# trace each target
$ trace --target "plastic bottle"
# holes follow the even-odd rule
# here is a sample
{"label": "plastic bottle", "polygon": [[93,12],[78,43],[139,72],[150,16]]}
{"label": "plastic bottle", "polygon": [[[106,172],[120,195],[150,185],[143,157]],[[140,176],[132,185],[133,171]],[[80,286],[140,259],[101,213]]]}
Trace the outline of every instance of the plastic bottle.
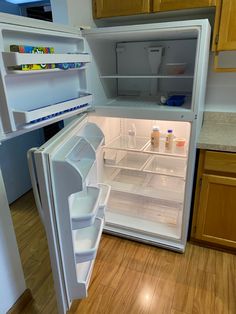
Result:
{"label": "plastic bottle", "polygon": [[128,132],[128,147],[131,148],[135,148],[136,146],[136,129],[135,124],[132,124],[132,129],[129,129]]}
{"label": "plastic bottle", "polygon": [[158,126],[153,126],[153,130],[151,134],[151,144],[153,148],[158,148],[160,143],[160,130]]}
{"label": "plastic bottle", "polygon": [[173,142],[174,136],[173,131],[172,129],[168,129],[166,136],[165,144],[165,148],[168,150],[172,150],[173,146]]}

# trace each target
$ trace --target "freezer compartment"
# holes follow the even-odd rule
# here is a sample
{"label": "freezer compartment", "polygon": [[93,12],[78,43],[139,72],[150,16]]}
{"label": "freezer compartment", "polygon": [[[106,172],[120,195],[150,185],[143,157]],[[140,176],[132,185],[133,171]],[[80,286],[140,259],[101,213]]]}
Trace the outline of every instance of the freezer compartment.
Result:
{"label": "freezer compartment", "polygon": [[73,242],[75,255],[76,263],[81,263],[89,261],[95,259],[99,244],[103,228],[104,221],[100,218],[96,218],[94,224],[88,227],[72,231]]}
{"label": "freezer compartment", "polygon": [[149,161],[144,168],[144,172],[156,173],[165,175],[170,176],[185,178],[186,174],[186,168],[187,164],[186,163],[186,159],[173,157],[161,156],[153,156]]}
{"label": "freezer compartment", "polygon": [[99,208],[99,204],[101,197],[102,191],[100,188],[96,187],[88,186],[86,189],[80,192],[74,194],[69,197],[69,201],[70,215],[72,222],[72,229],[76,230],[75,229],[87,227],[93,224],[95,220],[96,216],[96,214]]}
{"label": "freezer compartment", "polygon": [[[158,115],[162,115],[166,117],[169,111],[173,111],[177,121],[180,120],[180,113],[184,114],[186,118],[192,119],[191,113],[195,104],[193,103],[194,97],[194,81],[196,73],[196,56],[198,37],[195,31],[185,37],[186,33],[178,36],[178,29],[175,29],[164,39],[164,29],[159,33],[157,28],[154,32],[147,30],[146,32],[142,29],[136,29],[133,33],[126,30],[125,32],[115,32],[112,37],[110,32],[103,29],[100,34],[91,32],[86,32],[86,38],[88,42],[91,53],[95,61],[95,68],[91,74],[95,74],[100,83],[93,87],[94,93],[97,93],[103,97],[94,100],[95,105],[101,110],[108,108],[113,108],[115,113],[120,109],[129,116],[151,118],[158,110]],[[184,104],[178,107],[172,106],[163,106],[163,96],[167,99],[174,95],[185,95]],[[180,71],[172,65],[176,64],[184,64]]]}
{"label": "freezer compartment", "polygon": [[145,239],[145,235],[149,235],[174,238],[178,239],[181,237],[182,217],[182,212],[183,206],[177,202],[171,202],[158,200],[154,198],[141,196],[123,192],[112,191],[109,201],[106,216],[106,227],[114,227],[131,231],[139,232],[141,238]]}

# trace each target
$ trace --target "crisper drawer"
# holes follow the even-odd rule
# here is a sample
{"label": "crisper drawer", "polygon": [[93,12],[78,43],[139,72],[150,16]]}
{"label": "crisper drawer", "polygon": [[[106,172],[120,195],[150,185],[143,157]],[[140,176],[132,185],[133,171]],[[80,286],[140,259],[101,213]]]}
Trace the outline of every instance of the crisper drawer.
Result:
{"label": "crisper drawer", "polygon": [[236,154],[232,153],[216,152],[210,151],[206,151],[205,155],[204,168],[206,170],[216,171],[232,173],[236,173]]}

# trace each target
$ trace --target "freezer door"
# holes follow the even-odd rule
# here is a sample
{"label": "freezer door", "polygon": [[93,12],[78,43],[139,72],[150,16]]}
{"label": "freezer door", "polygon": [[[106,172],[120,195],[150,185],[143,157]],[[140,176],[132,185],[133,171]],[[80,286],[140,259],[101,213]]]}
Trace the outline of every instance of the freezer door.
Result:
{"label": "freezer door", "polygon": [[59,313],[66,313],[73,300],[86,297],[89,283],[104,224],[104,208],[110,191],[108,187],[98,183],[98,165],[97,160],[101,159],[104,136],[101,130],[95,124],[87,122],[87,116],[83,115],[56,135],[40,148],[32,149],[28,152],[29,165],[35,198],[38,210],[46,231],[58,304]]}

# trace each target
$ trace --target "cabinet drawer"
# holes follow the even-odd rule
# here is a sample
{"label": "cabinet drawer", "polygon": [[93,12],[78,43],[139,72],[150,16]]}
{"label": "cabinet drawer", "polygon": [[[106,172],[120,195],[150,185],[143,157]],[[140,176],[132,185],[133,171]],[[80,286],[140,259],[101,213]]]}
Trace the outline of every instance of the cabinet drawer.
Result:
{"label": "cabinet drawer", "polygon": [[206,170],[218,171],[232,173],[236,173],[236,153],[228,153],[218,152],[206,151],[205,155],[204,168]]}

